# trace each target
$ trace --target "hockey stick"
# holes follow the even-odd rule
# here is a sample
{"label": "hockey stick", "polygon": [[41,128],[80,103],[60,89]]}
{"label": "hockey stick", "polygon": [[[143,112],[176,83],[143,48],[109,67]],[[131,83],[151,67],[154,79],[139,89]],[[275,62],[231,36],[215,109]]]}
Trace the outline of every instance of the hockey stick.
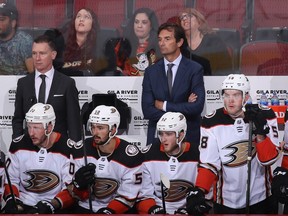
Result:
{"label": "hockey stick", "polygon": [[167,189],[171,188],[170,187],[170,181],[164,174],[160,173],[160,178],[161,190],[162,202],[164,213],[164,214],[168,213],[166,211],[165,196],[164,191],[164,186]]}
{"label": "hockey stick", "polygon": [[249,214],[250,212],[250,191],[251,173],[251,169],[252,151],[252,143],[253,127],[253,123],[250,119],[249,124],[249,134],[247,158],[247,181],[246,198],[246,214]]}
{"label": "hockey stick", "polygon": [[3,163],[4,167],[4,169],[7,180],[10,191],[10,195],[11,195],[14,206],[17,211],[18,209],[18,208],[15,197],[13,190],[12,184],[10,178],[7,167],[6,163],[5,156],[4,152],[0,151],[1,156],[0,160],[1,158],[1,163]]}
{"label": "hockey stick", "polygon": [[[88,111],[89,107],[89,106],[88,102],[87,102],[83,104],[81,111],[81,135],[83,146],[83,151],[84,161],[85,167],[88,163],[87,156],[87,152],[85,142],[85,125],[83,120],[84,116],[84,114]],[[92,214],[93,211],[92,202],[92,195],[91,186],[90,184],[88,188],[89,196],[89,208]]]}

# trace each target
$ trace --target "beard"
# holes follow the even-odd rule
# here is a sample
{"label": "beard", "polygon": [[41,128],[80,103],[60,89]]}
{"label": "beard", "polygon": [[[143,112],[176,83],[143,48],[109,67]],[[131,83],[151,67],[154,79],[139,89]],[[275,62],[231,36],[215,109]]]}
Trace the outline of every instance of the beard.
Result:
{"label": "beard", "polygon": [[11,23],[8,27],[7,25],[6,31],[1,31],[0,29],[0,39],[5,39],[11,34],[13,29],[12,30],[12,26]]}

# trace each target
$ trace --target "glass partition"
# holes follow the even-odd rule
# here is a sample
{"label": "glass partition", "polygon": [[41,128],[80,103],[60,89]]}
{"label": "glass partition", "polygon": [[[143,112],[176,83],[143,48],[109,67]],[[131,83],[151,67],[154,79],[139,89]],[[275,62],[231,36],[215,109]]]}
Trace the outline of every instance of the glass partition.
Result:
{"label": "glass partition", "polygon": [[[31,56],[32,43],[39,35],[46,34],[55,41],[57,49],[57,56],[54,62],[54,67],[61,72],[69,76],[143,76],[147,67],[157,62],[162,56],[158,43],[157,31],[161,24],[167,22],[173,22],[182,26],[186,37],[182,54],[186,57],[196,61],[204,67],[204,75],[226,75],[232,73],[243,73],[247,75],[286,75],[288,71],[287,48],[288,35],[287,24],[287,0],[275,0],[272,5],[271,0],[139,0],[0,0],[0,23],[3,27],[0,32],[0,51],[0,75],[22,75],[33,71],[33,65],[27,65]],[[5,4],[12,4],[16,6],[18,13],[16,17],[6,13]],[[11,44],[17,48],[10,50]],[[16,32],[22,33],[15,38]],[[5,23],[5,16],[10,19]],[[18,30],[13,32],[14,27]]]}

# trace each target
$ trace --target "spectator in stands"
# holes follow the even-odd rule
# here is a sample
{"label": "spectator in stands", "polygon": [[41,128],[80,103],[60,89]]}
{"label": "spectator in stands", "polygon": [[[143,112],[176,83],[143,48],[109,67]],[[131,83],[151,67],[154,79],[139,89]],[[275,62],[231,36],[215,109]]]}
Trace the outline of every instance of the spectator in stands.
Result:
{"label": "spectator in stands", "polygon": [[[132,76],[143,75],[145,70],[149,65],[154,64],[157,58],[161,55],[158,46],[157,32],[158,28],[158,21],[154,11],[148,8],[138,8],[135,12],[129,22],[124,32],[124,37],[127,38],[131,45],[132,50],[130,55],[130,59],[125,59],[117,58],[117,66],[122,70],[124,75],[128,75]],[[116,56],[118,53],[119,48],[116,47]]]}
{"label": "spectator in stands", "polygon": [[179,17],[181,22],[181,25],[184,29],[188,44],[188,49],[191,53],[205,58],[209,60],[211,65],[212,75],[224,75],[228,74],[232,72],[232,59],[228,51],[228,48],[221,38],[209,27],[207,22],[204,16],[200,12],[193,8],[186,8],[181,12]]}
{"label": "spectator in stands", "polygon": [[277,43],[280,55],[280,57],[278,58],[273,58],[258,66],[257,71],[257,75],[288,75],[288,44],[287,46],[288,39],[288,32],[287,28],[282,28],[279,32],[277,39]]}
{"label": "spectator in stands", "polygon": [[[181,47],[181,52],[183,56],[197,62],[197,63],[201,64],[204,70],[204,74],[202,74],[206,76],[212,74],[211,69],[210,63],[208,59],[205,58],[192,53],[192,52],[189,51],[189,46],[187,40],[188,39],[184,40],[183,44]],[[172,16],[174,17],[170,17],[167,21],[169,23],[175,23],[180,26],[181,26],[181,22],[179,17],[177,16]]]}
{"label": "spectator in stands", "polygon": [[17,8],[14,5],[6,3],[1,3],[0,6],[0,57],[0,75],[22,75],[33,72],[32,47],[33,40],[30,35],[22,31],[17,30],[18,14]]}
{"label": "spectator in stands", "polygon": [[64,64],[61,72],[67,75],[72,76],[91,76],[95,75],[100,68],[99,67],[97,59],[97,55],[99,55],[99,47],[97,43],[98,36],[99,30],[99,26],[97,17],[93,10],[86,8],[81,8],[76,14],[71,22],[67,32],[66,47],[64,53]]}

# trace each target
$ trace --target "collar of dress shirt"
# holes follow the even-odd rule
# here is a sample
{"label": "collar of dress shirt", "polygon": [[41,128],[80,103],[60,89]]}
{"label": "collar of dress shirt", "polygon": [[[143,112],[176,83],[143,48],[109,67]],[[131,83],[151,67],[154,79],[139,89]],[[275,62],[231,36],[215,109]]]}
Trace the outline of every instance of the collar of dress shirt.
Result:
{"label": "collar of dress shirt", "polygon": [[175,65],[173,66],[172,70],[178,68],[181,60],[182,59],[182,55],[180,52],[180,54],[173,62],[169,62],[168,60],[164,58],[164,61],[165,71],[169,70],[168,69],[168,68],[167,64],[172,63]]}
{"label": "collar of dress shirt", "polygon": [[[49,71],[48,70],[45,74],[48,79],[52,80],[54,73],[54,68],[52,65],[52,67]],[[36,74],[36,78],[37,78],[43,73],[40,73],[40,72],[36,70],[35,72]]]}

